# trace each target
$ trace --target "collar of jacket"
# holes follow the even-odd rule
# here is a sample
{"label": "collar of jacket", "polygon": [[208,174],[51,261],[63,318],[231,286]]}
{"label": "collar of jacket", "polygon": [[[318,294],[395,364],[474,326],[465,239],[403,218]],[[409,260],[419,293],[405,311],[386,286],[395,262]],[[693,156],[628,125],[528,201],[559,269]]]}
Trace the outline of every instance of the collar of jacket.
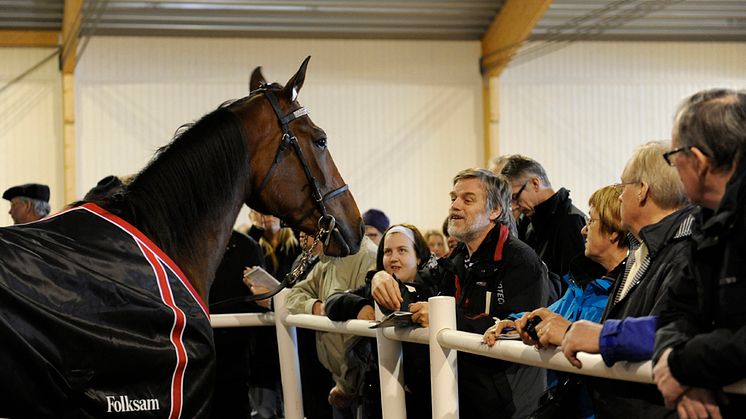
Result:
{"label": "collar of jacket", "polygon": [[746,196],[746,166],[739,165],[731,178],[727,183],[725,192],[718,208],[715,211],[699,207],[695,212],[696,222],[693,234],[694,239],[698,244],[698,248],[706,247],[713,244],[717,241],[716,237],[723,236],[727,234],[735,229],[735,225],[738,220],[737,214],[744,211],[743,197]]}
{"label": "collar of jacket", "polygon": [[569,284],[573,283],[581,287],[606,274],[606,269],[600,264],[587,257],[583,254],[580,254],[570,261],[568,274],[563,277],[563,280]]}
{"label": "collar of jacket", "polygon": [[[691,213],[695,207],[688,205],[680,209],[665,217],[657,223],[643,227],[640,231],[640,236],[647,246],[650,258],[654,259],[659,251],[670,243],[692,235],[692,226],[694,219]],[[631,240],[630,253],[640,246],[637,240],[633,249]]]}
{"label": "collar of jacket", "polygon": [[569,197],[569,190],[561,187],[556,193],[543,202],[542,202],[534,207],[534,213],[531,218],[531,222],[535,229],[541,230],[546,226],[556,221],[554,217],[557,213],[567,213],[573,203]]}
{"label": "collar of jacket", "polygon": [[488,262],[494,262],[502,260],[502,253],[504,244],[507,240],[509,232],[507,226],[500,224],[496,224],[490,231],[474,253],[469,257],[468,249],[465,243],[460,242],[453,251],[450,257],[442,259],[446,268],[452,272],[459,273],[464,266],[464,262],[468,256],[471,263]]}

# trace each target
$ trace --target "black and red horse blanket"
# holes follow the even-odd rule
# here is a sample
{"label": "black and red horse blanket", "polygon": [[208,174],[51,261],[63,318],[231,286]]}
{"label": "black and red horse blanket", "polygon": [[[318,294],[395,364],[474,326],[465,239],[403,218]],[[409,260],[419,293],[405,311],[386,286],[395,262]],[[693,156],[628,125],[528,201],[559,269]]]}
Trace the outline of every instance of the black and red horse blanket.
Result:
{"label": "black and red horse blanket", "polygon": [[214,346],[207,308],[173,261],[139,231],[121,219],[93,204],[84,204],[34,223],[0,229],[0,417],[129,417],[194,418],[208,415],[214,376]]}

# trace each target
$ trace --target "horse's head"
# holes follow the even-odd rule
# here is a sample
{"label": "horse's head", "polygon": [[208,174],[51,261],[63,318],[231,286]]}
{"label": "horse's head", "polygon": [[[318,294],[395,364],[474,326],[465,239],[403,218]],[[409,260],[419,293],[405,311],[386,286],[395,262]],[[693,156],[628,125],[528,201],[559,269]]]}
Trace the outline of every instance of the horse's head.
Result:
{"label": "horse's head", "polygon": [[363,228],[358,207],[340,174],[328,150],[326,133],[312,122],[306,111],[296,100],[304,81],[309,56],[284,87],[276,83],[267,84],[258,67],[251,75],[250,87],[252,92],[248,100],[237,102],[231,107],[243,122],[249,143],[251,183],[246,204],[262,212],[276,215],[287,224],[310,234],[316,233],[320,225],[326,228],[333,219],[333,227],[325,247],[325,253],[334,256],[344,256],[358,252],[363,232]]}

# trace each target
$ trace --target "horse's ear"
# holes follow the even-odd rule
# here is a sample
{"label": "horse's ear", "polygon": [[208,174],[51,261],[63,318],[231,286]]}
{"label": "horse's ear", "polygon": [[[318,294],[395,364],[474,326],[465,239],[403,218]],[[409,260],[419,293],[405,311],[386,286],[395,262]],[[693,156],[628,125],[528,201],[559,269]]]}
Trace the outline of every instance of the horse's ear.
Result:
{"label": "horse's ear", "polygon": [[308,56],[301,65],[299,69],[296,73],[287,83],[284,88],[287,93],[290,100],[294,102],[298,94],[303,85],[306,71],[308,63],[311,57]]}
{"label": "horse's ear", "polygon": [[252,73],[250,79],[249,88],[251,92],[255,90],[266,83],[265,79],[261,72],[261,67],[256,67]]}

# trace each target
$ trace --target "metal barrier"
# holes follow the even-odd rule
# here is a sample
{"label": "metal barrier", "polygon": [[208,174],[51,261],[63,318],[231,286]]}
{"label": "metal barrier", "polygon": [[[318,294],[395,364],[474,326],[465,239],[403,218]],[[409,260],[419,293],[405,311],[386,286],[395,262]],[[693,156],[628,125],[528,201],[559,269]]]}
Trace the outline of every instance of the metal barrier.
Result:
{"label": "metal barrier", "polygon": [[[581,370],[571,365],[558,349],[538,349],[525,345],[519,341],[498,341],[492,348],[483,344],[481,335],[456,330],[455,301],[453,297],[434,297],[429,299],[430,328],[397,329],[391,328],[370,329],[372,322],[360,320],[351,320],[344,322],[333,322],[326,317],[303,314],[292,315],[287,312],[285,300],[289,290],[284,290],[273,298],[275,313],[223,314],[210,316],[214,328],[229,327],[276,326],[277,334],[285,410],[285,418],[290,419],[303,419],[303,414],[300,375],[295,328],[300,327],[326,332],[348,334],[376,338],[379,361],[379,375],[381,383],[381,404],[384,419],[406,418],[403,376],[403,362],[401,342],[411,342],[429,345],[430,352],[432,410],[434,419],[455,419],[459,418],[457,376],[457,350],[517,363],[584,375],[644,383],[652,383],[652,361],[634,363],[618,362],[612,367],[606,367],[600,355],[581,353],[577,357],[584,363]],[[746,379],[723,388],[728,393],[746,394]],[[382,317],[381,311],[376,308],[377,319]]]}

